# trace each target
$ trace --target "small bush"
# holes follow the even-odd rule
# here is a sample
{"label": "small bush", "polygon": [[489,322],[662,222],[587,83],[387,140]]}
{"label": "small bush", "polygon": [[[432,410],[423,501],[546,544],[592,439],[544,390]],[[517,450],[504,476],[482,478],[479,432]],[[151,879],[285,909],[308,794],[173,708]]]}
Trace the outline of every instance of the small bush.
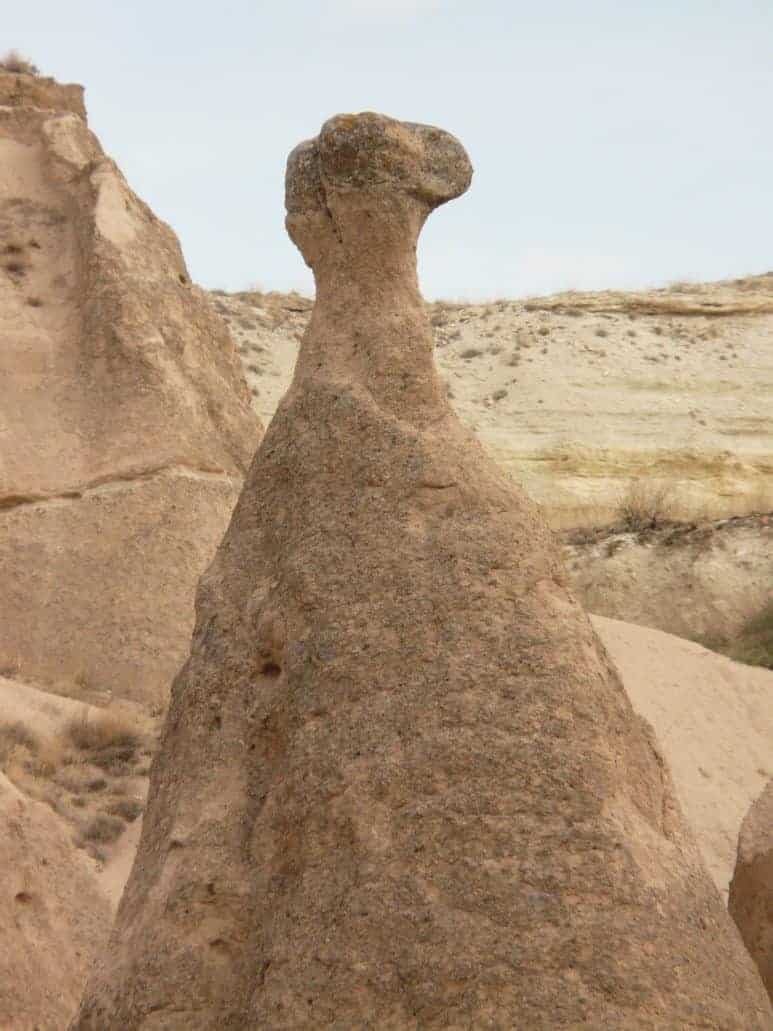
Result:
{"label": "small bush", "polygon": [[98,813],[85,827],[82,834],[83,840],[103,844],[113,843],[123,833],[125,826],[124,821],[119,818],[103,813]]}
{"label": "small bush", "polygon": [[483,354],[483,351],[477,348],[469,348],[462,352],[460,356],[462,359],[467,360],[477,357]]}
{"label": "small bush", "polygon": [[23,57],[17,50],[13,49],[8,51],[0,60],[0,70],[17,74],[40,75],[39,68],[28,59]]}
{"label": "small bush", "polygon": [[38,749],[39,743],[35,735],[20,721],[0,725],[0,762],[4,762],[17,747],[23,747],[33,753]]}
{"label": "small bush", "polygon": [[89,752],[120,751],[124,757],[132,758],[140,743],[140,738],[127,716],[116,713],[103,712],[90,719],[87,710],[83,715],[70,721],[67,726],[67,734],[72,742],[80,751]]}
{"label": "small bush", "polygon": [[115,801],[109,805],[107,810],[109,814],[120,818],[127,822],[132,822],[142,814],[144,808],[142,803],[134,799],[123,798]]}
{"label": "small bush", "polygon": [[671,490],[670,485],[659,484],[654,481],[632,479],[620,500],[617,510],[618,522],[629,532],[639,532],[650,529],[655,529],[672,521],[670,514]]}

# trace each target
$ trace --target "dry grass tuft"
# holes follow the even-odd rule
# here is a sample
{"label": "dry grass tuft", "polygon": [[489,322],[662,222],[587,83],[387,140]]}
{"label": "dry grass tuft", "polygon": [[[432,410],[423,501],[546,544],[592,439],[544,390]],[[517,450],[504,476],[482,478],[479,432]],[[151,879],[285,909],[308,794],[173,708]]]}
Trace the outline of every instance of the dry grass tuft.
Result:
{"label": "dry grass tuft", "polygon": [[108,814],[119,818],[127,822],[133,822],[142,814],[144,807],[142,803],[136,799],[120,798],[110,804],[107,810]]}
{"label": "dry grass tuft", "polygon": [[12,73],[20,74],[24,74],[36,76],[40,74],[39,68],[28,59],[23,56],[15,49],[10,49],[0,60],[0,70]]}
{"label": "dry grass tuft", "polygon": [[626,531],[633,532],[656,529],[673,522],[672,485],[647,480],[635,479],[630,481],[620,500],[617,510],[617,521]]}
{"label": "dry grass tuft", "polygon": [[23,748],[32,753],[37,752],[40,744],[38,739],[20,720],[12,723],[0,724],[0,765],[4,764],[18,748]]}
{"label": "dry grass tuft", "polygon": [[123,819],[104,813],[98,813],[88,822],[82,832],[82,839],[87,842],[92,842],[100,844],[109,844],[117,840],[124,831],[125,825]]}
{"label": "dry grass tuft", "polygon": [[72,719],[67,726],[67,733],[74,746],[82,751],[99,751],[110,747],[130,748],[133,754],[140,742],[139,735],[128,716],[113,712],[104,712],[90,719],[87,709],[82,715]]}

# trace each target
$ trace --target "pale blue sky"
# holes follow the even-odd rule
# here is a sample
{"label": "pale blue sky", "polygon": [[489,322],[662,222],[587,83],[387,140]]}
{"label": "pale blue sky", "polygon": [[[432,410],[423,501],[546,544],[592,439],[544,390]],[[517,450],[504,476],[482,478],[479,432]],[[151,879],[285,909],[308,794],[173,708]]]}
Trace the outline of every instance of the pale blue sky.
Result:
{"label": "pale blue sky", "polygon": [[26,0],[3,11],[0,51],[15,46],[60,80],[84,83],[91,126],[136,190],[178,232],[193,279],[209,287],[311,290],[311,279],[283,229],[283,177],[286,154],[334,112],[368,110],[439,125],[460,136],[477,170],[469,193],[432,216],[420,244],[420,274],[427,296],[472,297],[518,296],[572,287],[643,286],[681,279],[712,279],[773,269],[773,0],[583,0],[333,0],[272,2],[163,0],[113,4],[103,0]]}

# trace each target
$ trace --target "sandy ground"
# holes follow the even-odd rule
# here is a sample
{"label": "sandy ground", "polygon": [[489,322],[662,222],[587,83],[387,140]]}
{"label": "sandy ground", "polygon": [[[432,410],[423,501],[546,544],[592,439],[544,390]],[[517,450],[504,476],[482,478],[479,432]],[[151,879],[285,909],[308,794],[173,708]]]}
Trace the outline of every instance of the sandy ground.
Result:
{"label": "sandy ground", "polygon": [[749,808],[773,774],[773,671],[742,665],[693,643],[656,630],[595,616],[591,620],[623,677],[633,707],[653,725],[668,763],[682,807],[695,832],[707,866],[725,899],[734,867],[739,828]]}
{"label": "sandy ground", "polygon": [[[529,301],[502,301],[473,305],[435,304],[429,307],[435,331],[438,363],[458,414],[474,429],[494,457],[543,504],[554,527],[595,524],[611,517],[631,478],[643,476],[673,487],[671,502],[675,515],[725,515],[773,509],[773,273],[750,279],[646,293],[569,294]],[[294,294],[213,294],[214,303],[229,324],[241,354],[258,413],[266,424],[290,381],[300,335],[307,323],[310,301]]]}

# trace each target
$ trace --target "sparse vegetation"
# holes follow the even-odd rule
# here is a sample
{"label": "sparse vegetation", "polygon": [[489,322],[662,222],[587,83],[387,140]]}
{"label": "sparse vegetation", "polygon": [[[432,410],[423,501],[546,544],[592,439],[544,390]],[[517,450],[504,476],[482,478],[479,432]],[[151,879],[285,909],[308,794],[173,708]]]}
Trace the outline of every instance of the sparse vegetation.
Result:
{"label": "sparse vegetation", "polygon": [[642,479],[635,479],[630,481],[621,498],[617,511],[618,523],[625,529],[631,532],[638,532],[659,528],[673,521],[672,508],[672,489],[670,485]]}
{"label": "sparse vegetation", "polygon": [[33,753],[37,751],[39,744],[37,737],[20,721],[10,723],[0,724],[0,765],[3,765],[15,749],[22,747]]}
{"label": "sparse vegetation", "polygon": [[119,798],[112,803],[108,808],[108,814],[115,816],[127,822],[133,822],[142,814],[144,807],[142,803],[135,799],[123,798]]}
{"label": "sparse vegetation", "polygon": [[39,68],[27,58],[23,56],[15,49],[10,49],[0,60],[0,70],[17,74],[25,74],[35,76],[40,74]]}
{"label": "sparse vegetation", "polygon": [[121,818],[104,813],[97,813],[86,825],[82,833],[83,841],[101,844],[109,844],[117,840],[123,832],[125,824]]}
{"label": "sparse vegetation", "polygon": [[86,709],[82,715],[70,721],[67,726],[67,733],[74,746],[83,752],[98,752],[108,748],[118,748],[131,749],[132,756],[139,745],[139,736],[127,717],[117,713],[104,712],[90,719]]}

